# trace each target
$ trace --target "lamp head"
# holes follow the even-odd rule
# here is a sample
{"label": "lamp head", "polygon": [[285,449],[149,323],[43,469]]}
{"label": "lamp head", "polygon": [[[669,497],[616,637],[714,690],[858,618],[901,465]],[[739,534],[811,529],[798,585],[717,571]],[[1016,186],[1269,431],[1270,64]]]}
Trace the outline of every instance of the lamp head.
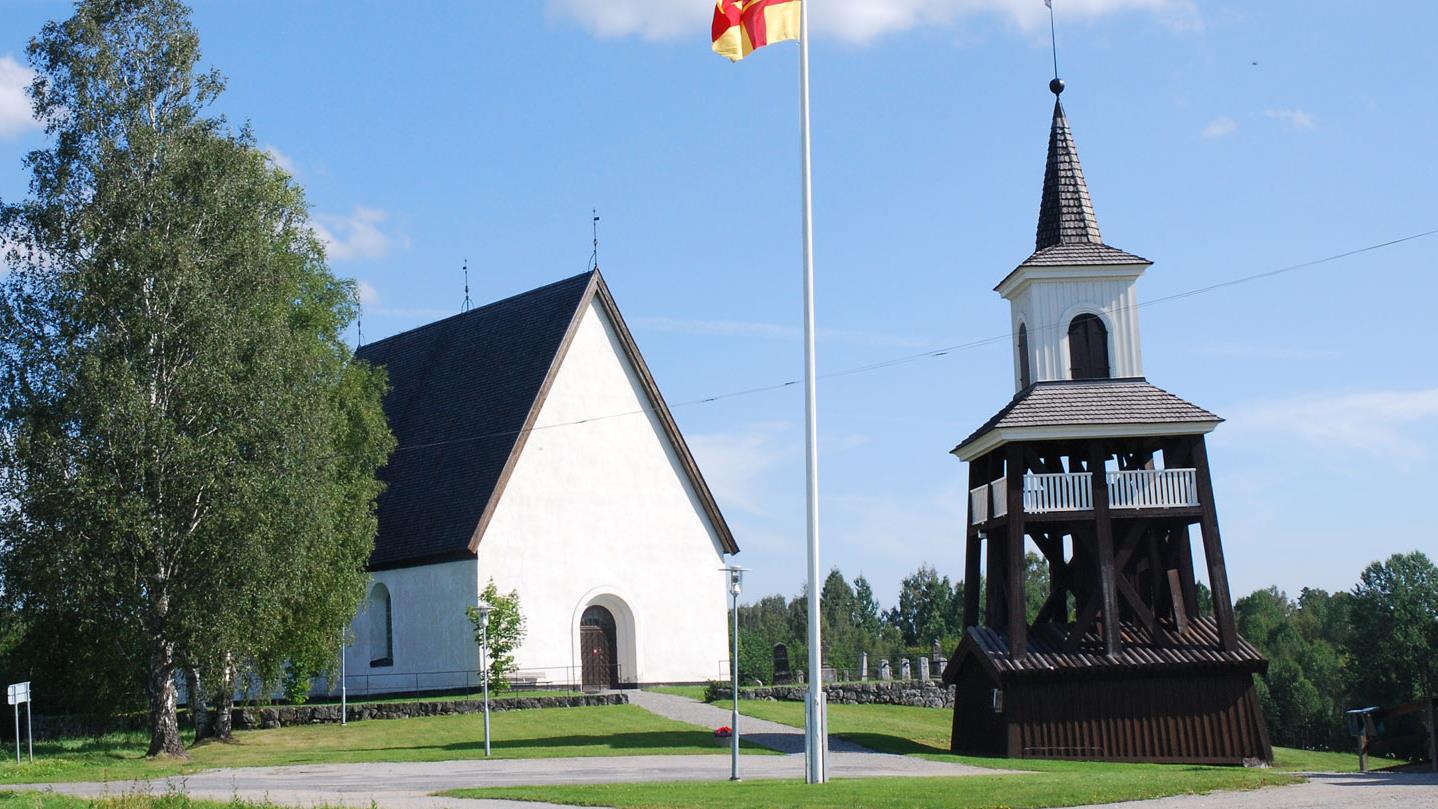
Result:
{"label": "lamp head", "polygon": [[486,602],[482,599],[477,602],[476,609],[479,620],[480,629],[487,629],[487,627],[492,609],[491,605]]}

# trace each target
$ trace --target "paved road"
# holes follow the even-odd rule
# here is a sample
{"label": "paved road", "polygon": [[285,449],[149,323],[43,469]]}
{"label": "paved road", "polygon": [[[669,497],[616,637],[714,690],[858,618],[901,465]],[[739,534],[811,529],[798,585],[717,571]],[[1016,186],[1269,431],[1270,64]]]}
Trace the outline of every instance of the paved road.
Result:
{"label": "paved road", "polygon": [[1355,809],[1438,809],[1438,774],[1371,774],[1310,774],[1305,784],[1246,792],[1228,792],[1197,796],[1178,796],[1169,798],[1096,806],[1089,809]]}
{"label": "paved road", "polygon": [[[159,795],[174,788],[199,798],[265,800],[286,805],[343,804],[349,806],[369,806],[371,801],[385,809],[433,809],[462,806],[466,809],[507,806],[535,809],[538,803],[482,802],[427,797],[429,793],[467,787],[635,782],[726,780],[731,772],[728,755],[651,756],[475,760],[409,763],[337,764],[213,770],[188,776],[144,782],[80,783],[4,787],[13,790],[52,789],[59,793],[90,797],[146,790]],[[835,777],[906,776],[946,776],[994,773],[979,768],[876,753],[836,752],[831,755],[831,774]],[[749,755],[741,757],[741,776],[751,779],[803,778],[803,755]]]}

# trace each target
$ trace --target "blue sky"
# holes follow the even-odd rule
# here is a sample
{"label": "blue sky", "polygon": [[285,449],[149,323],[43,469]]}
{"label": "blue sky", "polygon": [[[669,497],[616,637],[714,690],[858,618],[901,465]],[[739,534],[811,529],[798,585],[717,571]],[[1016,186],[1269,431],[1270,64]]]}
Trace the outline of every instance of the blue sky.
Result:
{"label": "blue sky", "polygon": [[[218,109],[253,130],[305,187],[337,272],[358,279],[366,293],[365,337],[373,340],[459,310],[464,259],[479,303],[584,271],[590,251],[590,208],[601,212],[600,264],[667,398],[674,404],[798,378],[801,371],[796,47],[778,44],[735,66],[708,52],[709,0],[534,0],[526,3],[199,1],[194,8],[206,59],[230,77]],[[1438,6],[1412,1],[1359,9],[1350,3],[1181,0],[1055,0],[1065,99],[1106,242],[1156,261],[1139,286],[1144,301],[1437,228],[1433,45]],[[1047,18],[1040,0],[813,0],[815,212],[821,371],[835,371],[1007,333],[1007,304],[990,290],[1032,247],[1051,105]],[[1145,308],[1141,316],[1148,379],[1229,419],[1210,440],[1233,591],[1266,586],[1348,588],[1368,561],[1414,547],[1438,555],[1429,517],[1438,486],[1438,379],[1432,362],[1435,236],[1253,283]],[[959,577],[966,471],[947,451],[1010,398],[1010,351],[1001,343],[824,381],[821,386],[823,565],[867,575],[887,605],[902,576],[924,562]],[[804,577],[802,394],[797,387],[674,409],[754,570],[747,594],[796,593]],[[67,16],[69,2],[6,0],[0,6],[0,198],[25,194],[21,156],[44,143],[19,97],[26,42],[46,19]]]}

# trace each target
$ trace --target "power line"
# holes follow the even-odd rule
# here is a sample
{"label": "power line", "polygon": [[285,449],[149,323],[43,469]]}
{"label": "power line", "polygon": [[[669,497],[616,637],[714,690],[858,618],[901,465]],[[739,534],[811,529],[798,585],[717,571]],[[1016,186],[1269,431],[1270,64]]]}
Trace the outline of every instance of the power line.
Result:
{"label": "power line", "polygon": [[[1228,280],[1157,298],[1131,306],[1119,307],[1117,311],[1135,310],[1210,293],[1240,285],[1270,278],[1437,235],[1438,227],[1429,230],[1315,259]],[[998,343],[1011,341],[1014,337],[1012,331],[965,342],[817,375],[819,379],[830,379],[866,373],[979,348]],[[525,430],[502,431],[420,444],[397,447],[394,453],[517,435],[527,432],[579,425],[654,412],[655,408],[648,407],[629,411],[597,416],[573,421],[532,427]],[[781,390],[798,385],[802,381],[795,379],[778,383],[759,386],[687,400],[670,405],[670,410]],[[1034,331],[1060,328],[1063,324],[1053,323],[1038,327]]]}

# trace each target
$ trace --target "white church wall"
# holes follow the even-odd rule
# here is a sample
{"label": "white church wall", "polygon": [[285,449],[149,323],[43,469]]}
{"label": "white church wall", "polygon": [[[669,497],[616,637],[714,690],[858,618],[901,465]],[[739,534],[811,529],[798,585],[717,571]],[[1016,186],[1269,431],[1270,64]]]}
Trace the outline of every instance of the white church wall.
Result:
{"label": "white church wall", "polygon": [[475,560],[463,560],[444,563],[373,572],[370,592],[378,583],[389,590],[392,632],[392,664],[375,666],[370,662],[383,656],[383,615],[369,595],[351,627],[354,642],[346,651],[347,686],[351,695],[378,692],[399,692],[463,688],[477,684],[478,653],[465,609],[476,602]]}
{"label": "white church wall", "polygon": [[[1026,324],[1033,382],[1071,379],[1071,369],[1067,330],[1069,322],[1078,314],[1089,313],[1099,316],[1108,331],[1111,375],[1116,378],[1143,376],[1137,305],[1136,273],[1126,277],[1094,277],[1074,274],[1070,279],[1059,280],[1046,278],[1029,282],[1004,291],[1011,301],[1012,330],[1016,336],[1020,322]],[[1017,359],[1015,354],[1014,382],[1016,391],[1021,389]]]}
{"label": "white church wall", "polygon": [[674,452],[602,307],[595,301],[585,313],[478,549],[478,586],[492,578],[502,591],[520,590],[528,635],[516,655],[519,667],[556,683],[579,680],[578,640],[580,615],[591,602],[609,606],[617,621],[620,676],[626,682],[698,681],[720,676],[728,657],[722,546]]}

